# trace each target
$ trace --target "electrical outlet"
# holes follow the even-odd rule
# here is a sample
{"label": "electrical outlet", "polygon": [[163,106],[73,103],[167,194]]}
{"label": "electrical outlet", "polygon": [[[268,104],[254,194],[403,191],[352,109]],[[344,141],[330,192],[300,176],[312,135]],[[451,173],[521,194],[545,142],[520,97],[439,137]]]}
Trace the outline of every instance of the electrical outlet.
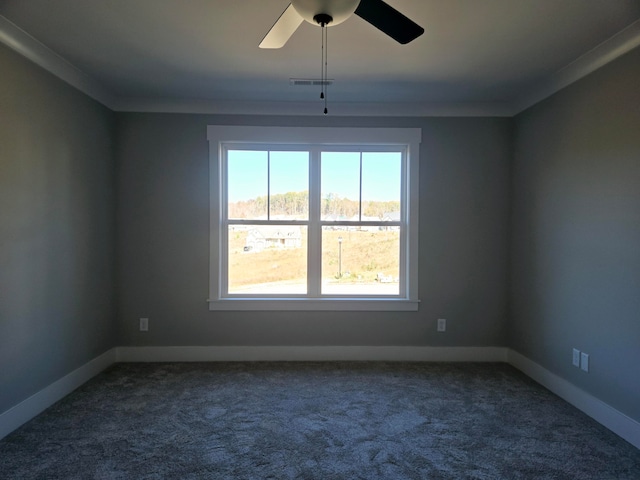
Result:
{"label": "electrical outlet", "polygon": [[572,362],[573,366],[580,368],[580,354],[581,352],[577,349],[573,348],[573,357]]}
{"label": "electrical outlet", "polygon": [[139,321],[139,330],[142,331],[148,331],[149,329],[149,319],[147,318],[140,318]]}
{"label": "electrical outlet", "polygon": [[581,358],[580,367],[583,371],[588,372],[589,370],[589,354],[582,352],[581,354]]}
{"label": "electrical outlet", "polygon": [[437,330],[438,332],[442,332],[446,331],[446,319],[441,318],[437,320]]}

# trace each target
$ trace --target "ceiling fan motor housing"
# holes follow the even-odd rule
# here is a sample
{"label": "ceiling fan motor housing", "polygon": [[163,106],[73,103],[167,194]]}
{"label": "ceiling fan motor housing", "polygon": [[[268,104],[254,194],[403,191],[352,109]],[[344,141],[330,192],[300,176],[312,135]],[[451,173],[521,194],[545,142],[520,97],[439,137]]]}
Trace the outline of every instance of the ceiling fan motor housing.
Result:
{"label": "ceiling fan motor housing", "polygon": [[350,17],[358,7],[360,0],[292,0],[291,3],[300,16],[306,21],[314,25],[318,25],[318,20],[314,19],[319,15],[326,15],[332,18],[330,25],[333,26],[341,23]]}

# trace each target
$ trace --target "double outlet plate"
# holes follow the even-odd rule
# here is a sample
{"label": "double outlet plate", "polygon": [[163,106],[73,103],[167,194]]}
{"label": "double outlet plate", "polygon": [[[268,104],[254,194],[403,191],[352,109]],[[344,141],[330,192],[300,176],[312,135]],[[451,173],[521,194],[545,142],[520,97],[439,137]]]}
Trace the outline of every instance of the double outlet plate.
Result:
{"label": "double outlet plate", "polygon": [[586,372],[590,371],[589,370],[589,354],[586,353],[574,348],[573,351],[573,361],[572,359],[573,366],[577,367]]}

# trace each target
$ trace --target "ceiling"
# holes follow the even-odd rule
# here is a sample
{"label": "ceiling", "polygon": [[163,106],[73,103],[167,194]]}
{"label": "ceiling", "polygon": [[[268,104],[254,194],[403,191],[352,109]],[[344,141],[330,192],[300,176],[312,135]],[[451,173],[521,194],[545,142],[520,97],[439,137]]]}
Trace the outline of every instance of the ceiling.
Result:
{"label": "ceiling", "polygon": [[[289,2],[285,0],[0,0],[0,40],[18,50],[38,51],[32,57],[50,56],[49,63],[67,61],[110,100],[102,102],[116,109],[183,110],[195,109],[251,111],[260,105],[280,109],[295,105],[314,114],[320,113],[319,87],[290,86],[289,78],[319,78],[321,65],[320,28],[304,22],[283,49],[265,51],[257,46]],[[570,80],[640,44],[640,0],[386,0],[389,4],[425,28],[425,33],[409,45],[400,45],[355,15],[328,31],[328,74],[335,82],[328,91],[330,109],[347,105],[393,112],[412,112],[480,105],[514,113]],[[15,46],[21,42],[30,47]]]}

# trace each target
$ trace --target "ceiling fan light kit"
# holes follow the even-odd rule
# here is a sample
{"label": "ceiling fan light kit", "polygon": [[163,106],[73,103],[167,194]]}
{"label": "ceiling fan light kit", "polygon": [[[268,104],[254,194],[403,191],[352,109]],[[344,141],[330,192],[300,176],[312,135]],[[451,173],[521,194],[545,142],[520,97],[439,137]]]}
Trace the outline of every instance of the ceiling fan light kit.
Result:
{"label": "ceiling fan light kit", "polygon": [[332,26],[338,25],[346,20],[354,13],[360,2],[359,0],[292,0],[291,3],[300,16],[307,22],[315,25],[319,23],[315,17],[322,14],[330,16],[332,20],[331,22]]}
{"label": "ceiling fan light kit", "polygon": [[[326,27],[338,25],[351,17],[354,13],[401,44],[406,44],[412,41],[424,33],[423,28],[382,0],[291,0],[291,4],[284,11],[260,43],[260,48],[271,49],[283,47],[303,21],[322,27],[323,33],[322,40],[323,70],[322,74],[323,86],[326,86]],[[327,114],[326,101],[326,88],[322,89],[321,98],[325,99],[325,106],[324,113]]]}
{"label": "ceiling fan light kit", "polygon": [[354,13],[400,43],[405,44],[410,42],[424,33],[424,29],[382,0],[292,0],[290,4],[281,15],[260,43],[260,48],[270,49],[283,47],[302,22],[306,21],[313,25],[322,25],[316,18],[321,15],[329,16],[332,20],[324,26],[335,26],[340,24],[351,17]]}

